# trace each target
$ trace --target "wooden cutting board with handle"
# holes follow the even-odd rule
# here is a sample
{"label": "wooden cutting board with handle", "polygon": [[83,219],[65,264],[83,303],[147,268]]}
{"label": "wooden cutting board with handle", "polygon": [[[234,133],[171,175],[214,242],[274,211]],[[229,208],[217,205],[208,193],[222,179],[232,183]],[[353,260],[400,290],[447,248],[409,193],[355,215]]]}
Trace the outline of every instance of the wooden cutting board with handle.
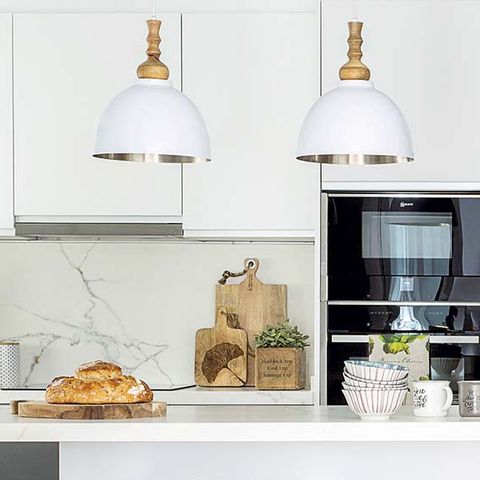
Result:
{"label": "wooden cutting board with handle", "polygon": [[256,276],[260,261],[256,258],[248,258],[244,260],[246,272],[246,277],[240,284],[230,285],[216,285],[216,305],[224,305],[229,312],[238,315],[238,326],[246,331],[248,340],[247,380],[246,385],[252,387],[255,383],[255,343],[254,336],[260,332],[267,324],[274,324],[284,321],[287,317],[287,285],[264,284]]}
{"label": "wooden cutting board with handle", "polygon": [[21,417],[40,418],[69,419],[74,419],[78,420],[87,419],[115,419],[144,418],[161,417],[166,415],[166,403],[156,401],[145,403],[119,404],[50,404],[46,402],[36,401],[21,401],[16,400],[11,402],[10,406],[12,414],[16,414]]}
{"label": "wooden cutting board with handle", "polygon": [[237,328],[233,328],[228,325],[228,312],[225,306],[220,305],[216,311],[216,323],[214,327],[197,330],[195,345],[195,383],[200,386],[221,387],[243,386],[247,378],[247,335],[245,331]]}

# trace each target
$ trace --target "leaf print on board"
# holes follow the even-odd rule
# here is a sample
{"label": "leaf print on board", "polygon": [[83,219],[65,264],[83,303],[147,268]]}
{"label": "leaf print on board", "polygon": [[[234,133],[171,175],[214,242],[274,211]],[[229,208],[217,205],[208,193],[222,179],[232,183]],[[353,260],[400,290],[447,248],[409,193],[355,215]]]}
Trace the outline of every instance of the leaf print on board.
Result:
{"label": "leaf print on board", "polygon": [[233,371],[228,366],[229,362],[236,358],[243,356],[245,353],[239,346],[226,342],[224,342],[213,347],[206,352],[202,363],[201,369],[203,374],[209,383],[213,383],[222,369],[226,368],[228,370],[244,384],[247,378],[241,378]]}

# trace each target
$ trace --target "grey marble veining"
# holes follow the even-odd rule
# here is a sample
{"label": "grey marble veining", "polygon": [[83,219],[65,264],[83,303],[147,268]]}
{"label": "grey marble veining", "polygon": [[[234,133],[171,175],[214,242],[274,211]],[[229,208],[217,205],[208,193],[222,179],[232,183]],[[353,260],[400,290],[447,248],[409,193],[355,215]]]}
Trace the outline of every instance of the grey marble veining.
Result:
{"label": "grey marble veining", "polygon": [[[36,331],[14,336],[3,340],[15,340],[22,343],[26,341],[38,343],[38,348],[31,361],[27,365],[22,381],[27,385],[34,379],[36,367],[41,363],[44,354],[56,343],[63,344],[68,356],[68,348],[81,344],[98,346],[102,355],[102,359],[115,362],[121,366],[125,373],[134,373],[147,363],[152,362],[160,375],[161,381],[168,384],[174,384],[171,378],[162,368],[159,356],[167,349],[168,345],[154,343],[131,336],[125,327],[120,315],[116,312],[112,305],[96,291],[95,284],[106,281],[102,278],[90,278],[88,274],[88,259],[96,244],[86,246],[84,255],[79,262],[75,262],[68,253],[68,247],[60,243],[58,247],[62,256],[68,264],[78,275],[79,286],[83,288],[88,300],[85,310],[77,313],[81,316],[81,322],[73,323],[43,315],[16,304],[9,305],[1,304],[2,308],[12,308],[17,309],[39,321],[42,326],[48,323],[47,329],[52,331]],[[105,332],[96,321],[96,316],[99,306],[103,306],[106,311],[116,326],[114,333]]]}
{"label": "grey marble veining", "polygon": [[54,376],[71,373],[79,363],[99,358],[116,362],[128,373],[133,373],[152,383],[172,384],[192,381],[194,338],[196,328],[212,326],[214,317],[214,284],[224,268],[240,268],[244,257],[258,255],[262,263],[259,276],[269,283],[289,283],[289,316],[309,333],[313,327],[313,248],[308,245],[246,245],[71,243],[11,243],[0,244],[0,261],[3,267],[0,273],[0,339],[21,341],[22,379],[26,384],[48,382]]}

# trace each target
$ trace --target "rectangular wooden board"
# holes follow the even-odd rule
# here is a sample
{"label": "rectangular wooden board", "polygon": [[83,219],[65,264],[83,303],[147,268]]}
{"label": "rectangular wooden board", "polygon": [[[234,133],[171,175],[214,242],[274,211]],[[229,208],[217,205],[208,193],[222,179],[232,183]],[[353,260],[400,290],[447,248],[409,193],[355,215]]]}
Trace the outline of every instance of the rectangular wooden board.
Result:
{"label": "rectangular wooden board", "polygon": [[50,404],[46,402],[36,401],[11,401],[11,412],[21,417],[40,418],[88,420],[95,419],[113,419],[146,418],[161,417],[166,415],[167,406],[165,402],[134,403],[132,404]]}
{"label": "rectangular wooden board", "polygon": [[227,310],[222,306],[217,309],[216,323],[213,328],[199,329],[196,334],[195,345],[195,383],[200,386],[225,387],[239,387],[244,386],[247,379],[247,355],[248,345],[246,332],[241,329],[228,327]]}
{"label": "rectangular wooden board", "polygon": [[259,264],[259,260],[255,258],[246,258],[245,265],[252,261],[255,265],[247,273],[247,278],[239,284],[229,285],[216,285],[216,307],[225,306],[228,312],[238,315],[238,328],[244,329],[247,333],[248,342],[247,379],[246,386],[255,386],[255,342],[254,337],[268,324],[274,324],[284,321],[287,317],[287,285],[273,285],[263,284],[256,276]]}

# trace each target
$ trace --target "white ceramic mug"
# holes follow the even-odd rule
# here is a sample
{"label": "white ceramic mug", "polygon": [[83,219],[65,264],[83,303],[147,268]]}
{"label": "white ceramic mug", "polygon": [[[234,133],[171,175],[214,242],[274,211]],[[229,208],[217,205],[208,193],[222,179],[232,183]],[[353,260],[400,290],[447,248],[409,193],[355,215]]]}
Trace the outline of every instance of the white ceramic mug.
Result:
{"label": "white ceramic mug", "polygon": [[419,381],[417,382],[413,382],[413,397],[414,415],[420,417],[442,417],[446,416],[453,401],[453,393],[449,385],[449,381]]}

